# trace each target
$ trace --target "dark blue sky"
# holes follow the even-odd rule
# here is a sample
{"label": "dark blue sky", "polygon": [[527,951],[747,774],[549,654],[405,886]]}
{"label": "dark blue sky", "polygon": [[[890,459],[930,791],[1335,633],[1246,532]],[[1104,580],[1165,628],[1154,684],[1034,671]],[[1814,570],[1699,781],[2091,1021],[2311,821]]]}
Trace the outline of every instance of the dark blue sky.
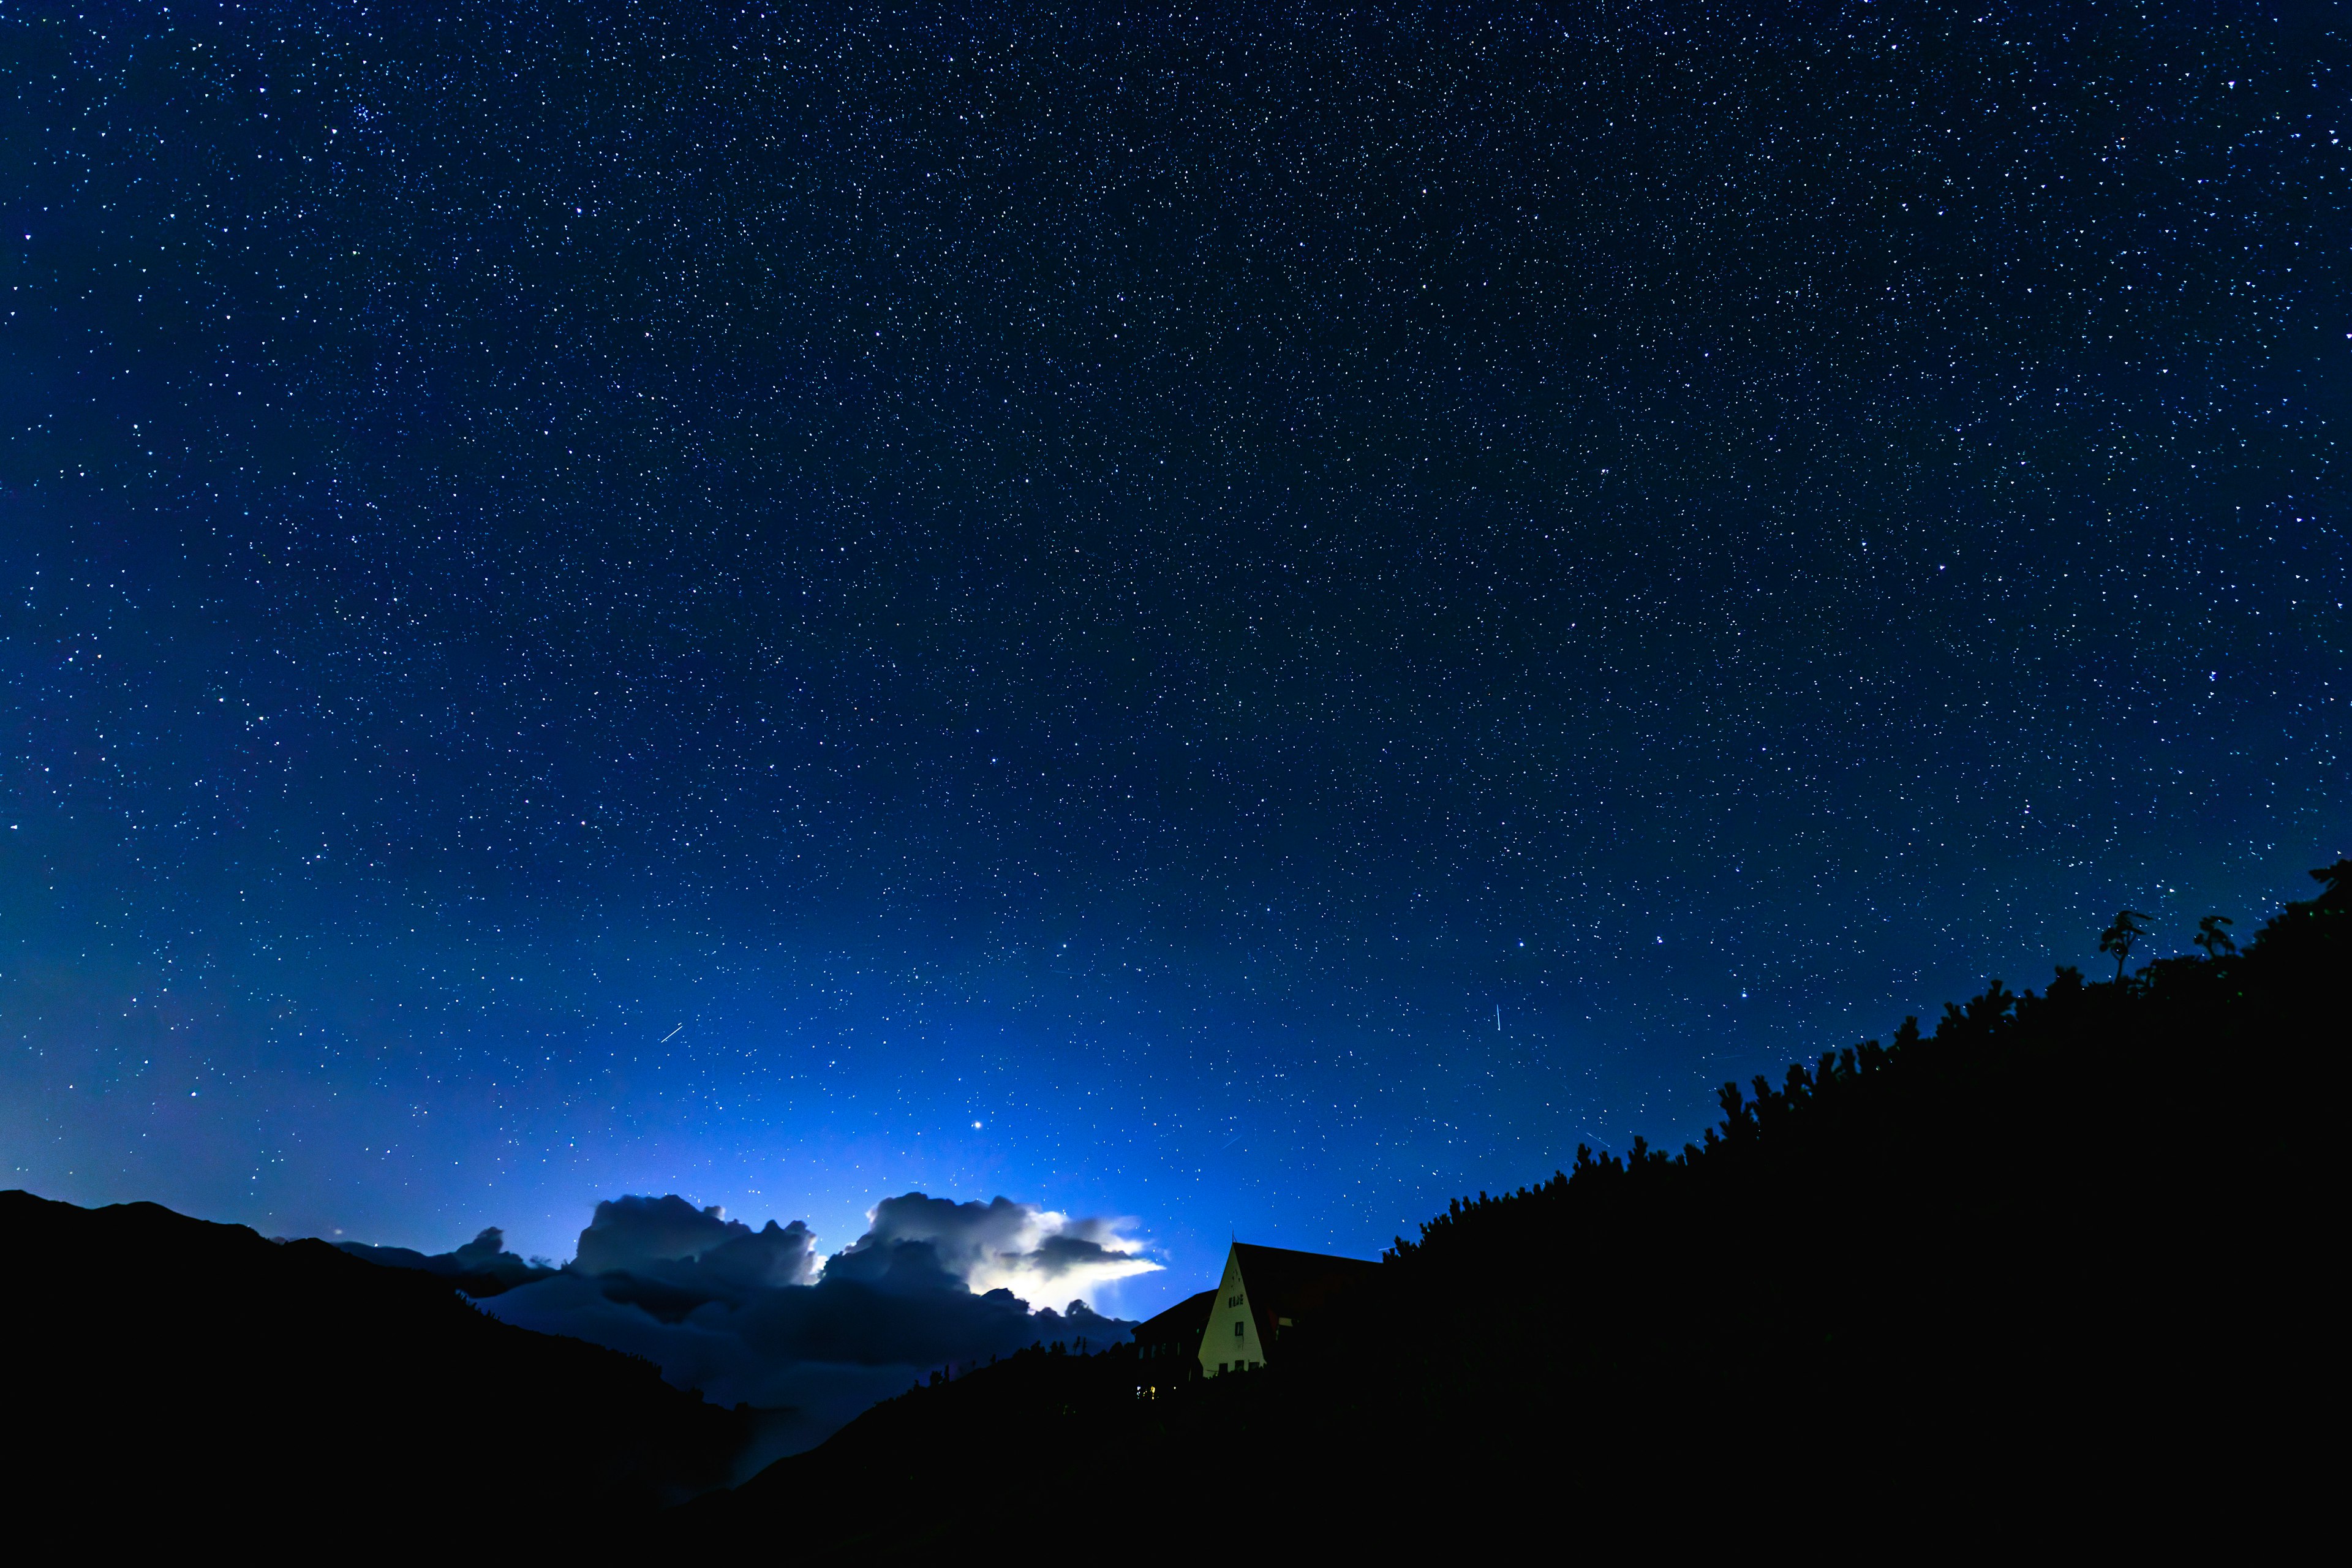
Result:
{"label": "dark blue sky", "polygon": [[3,17],[0,661],[9,722],[0,860],[0,1177],[80,1203],[143,1197],[261,1228],[447,1248],[486,1224],[562,1258],[600,1196],[676,1191],[848,1243],[877,1197],[911,1189],[1135,1216],[1171,1267],[1107,1303],[1139,1311],[1208,1279],[1227,1236],[1368,1254],[1458,1193],[1538,1178],[1592,1144],[1694,1137],[1717,1086],[2093,952],[2117,907],[2148,910],[2168,952],[2211,910],[2251,918],[2352,846],[2345,779],[2346,50],[2340,9],[1674,5],[902,11],[595,5],[31,6]]}

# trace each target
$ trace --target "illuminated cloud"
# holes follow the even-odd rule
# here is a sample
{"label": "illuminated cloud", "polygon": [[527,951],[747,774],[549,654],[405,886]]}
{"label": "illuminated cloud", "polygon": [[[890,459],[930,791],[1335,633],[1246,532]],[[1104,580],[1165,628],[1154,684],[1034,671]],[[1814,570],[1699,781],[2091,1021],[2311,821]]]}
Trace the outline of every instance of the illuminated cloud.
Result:
{"label": "illuminated cloud", "polygon": [[869,1215],[869,1231],[827,1263],[827,1277],[881,1279],[905,1248],[926,1247],[937,1267],[978,1294],[1002,1289],[1030,1299],[1078,1293],[1163,1267],[1143,1257],[1119,1231],[1129,1222],[1097,1217],[1077,1217],[999,1196],[988,1203],[963,1203],[912,1193],[881,1201]]}

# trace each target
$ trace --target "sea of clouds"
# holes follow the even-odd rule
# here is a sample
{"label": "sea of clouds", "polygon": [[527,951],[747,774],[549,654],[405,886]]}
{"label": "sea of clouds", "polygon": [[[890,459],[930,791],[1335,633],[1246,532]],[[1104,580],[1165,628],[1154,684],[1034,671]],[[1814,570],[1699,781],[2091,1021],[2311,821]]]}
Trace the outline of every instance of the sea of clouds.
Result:
{"label": "sea of clouds", "polygon": [[[626,1195],[599,1203],[571,1262],[553,1273],[524,1268],[490,1231],[457,1252],[427,1258],[353,1246],[346,1249],[390,1264],[527,1279],[479,1302],[486,1311],[524,1328],[590,1341],[653,1361],[669,1381],[723,1405],[744,1404],[773,1412],[760,1447],[761,1461],[814,1446],[866,1407],[940,1369],[964,1369],[1035,1343],[1084,1342],[1090,1350],[1123,1341],[1131,1324],[1094,1313],[1083,1298],[1108,1282],[1160,1268],[1123,1234],[1127,1222],[1069,1215],[1006,1198],[961,1203],[912,1192],[877,1204],[864,1236],[826,1258],[804,1222],[755,1228],[679,1196]],[[1066,1300],[1066,1307],[1031,1309],[1031,1300]]]}

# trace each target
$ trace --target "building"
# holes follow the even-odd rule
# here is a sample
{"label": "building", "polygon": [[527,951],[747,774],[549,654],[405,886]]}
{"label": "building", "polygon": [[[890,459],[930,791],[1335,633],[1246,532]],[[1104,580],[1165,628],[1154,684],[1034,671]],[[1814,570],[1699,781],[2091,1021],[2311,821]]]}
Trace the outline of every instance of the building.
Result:
{"label": "building", "polygon": [[[1375,1262],[1235,1242],[1232,1246],[1220,1285],[1213,1296],[1199,1343],[1199,1362],[1204,1376],[1260,1367],[1277,1351],[1283,1336],[1307,1322],[1333,1300],[1370,1279],[1381,1266]],[[1192,1306],[1197,1296],[1171,1312]]]}
{"label": "building", "polygon": [[[1192,1296],[1136,1326],[1130,1336],[1139,1360],[1149,1364],[1167,1363],[1174,1358],[1197,1358],[1213,1304],[1218,1300],[1218,1291],[1209,1289]],[[1183,1370],[1180,1362],[1173,1370],[1181,1373]]]}

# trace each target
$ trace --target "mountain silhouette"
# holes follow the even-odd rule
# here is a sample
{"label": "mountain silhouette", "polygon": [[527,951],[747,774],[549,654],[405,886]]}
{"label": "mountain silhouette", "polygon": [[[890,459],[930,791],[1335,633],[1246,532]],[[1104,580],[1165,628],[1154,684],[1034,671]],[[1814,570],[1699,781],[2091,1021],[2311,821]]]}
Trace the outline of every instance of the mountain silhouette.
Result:
{"label": "mountain silhouette", "polygon": [[10,1352],[11,1490],[50,1519],[224,1540],[320,1526],[436,1532],[624,1527],[705,1489],[724,1485],[758,1415],[721,1409],[665,1383],[651,1364],[597,1346],[516,1328],[488,1318],[434,1272],[376,1266],[320,1241],[272,1242],[242,1226],[201,1222],[146,1202],[89,1210],[15,1191],[0,1193],[0,1239],[12,1266],[2,1313]]}

